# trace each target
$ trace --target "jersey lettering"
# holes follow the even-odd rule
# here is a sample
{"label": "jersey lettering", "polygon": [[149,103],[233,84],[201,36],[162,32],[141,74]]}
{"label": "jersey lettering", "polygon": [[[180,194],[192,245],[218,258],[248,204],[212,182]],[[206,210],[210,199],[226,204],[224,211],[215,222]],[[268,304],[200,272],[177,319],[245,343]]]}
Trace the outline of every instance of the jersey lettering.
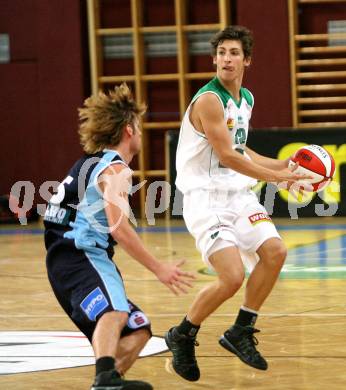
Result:
{"label": "jersey lettering", "polygon": [[44,217],[44,221],[46,221],[54,223],[61,225],[67,225],[69,220],[69,217],[71,213],[71,210],[68,210],[64,208],[62,208],[53,204],[49,203],[46,210]]}
{"label": "jersey lettering", "polygon": [[243,128],[238,128],[234,137],[235,139],[235,144],[239,145],[244,144],[246,143],[247,133],[246,135],[246,130]]}

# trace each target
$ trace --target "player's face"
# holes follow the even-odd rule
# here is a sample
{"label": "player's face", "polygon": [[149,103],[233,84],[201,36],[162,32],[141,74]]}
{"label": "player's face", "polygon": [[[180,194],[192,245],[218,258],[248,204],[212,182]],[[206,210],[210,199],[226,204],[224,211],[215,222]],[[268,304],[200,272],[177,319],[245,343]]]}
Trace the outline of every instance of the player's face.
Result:
{"label": "player's face", "polygon": [[242,78],[244,72],[244,68],[250,64],[250,58],[245,58],[241,42],[237,40],[225,40],[219,44],[216,51],[216,54],[213,58],[213,62],[216,67],[218,77],[226,82],[231,82],[237,79]]}

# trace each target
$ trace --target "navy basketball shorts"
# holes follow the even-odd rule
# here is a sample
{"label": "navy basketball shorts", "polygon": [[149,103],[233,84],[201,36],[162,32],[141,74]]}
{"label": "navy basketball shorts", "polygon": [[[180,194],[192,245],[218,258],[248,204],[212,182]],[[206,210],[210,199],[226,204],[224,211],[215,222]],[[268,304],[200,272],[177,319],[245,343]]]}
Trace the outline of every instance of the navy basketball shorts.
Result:
{"label": "navy basketball shorts", "polygon": [[76,248],[72,239],[63,239],[49,247],[46,259],[48,278],[54,293],[61,306],[74,323],[90,341],[98,320],[104,313],[112,311],[127,311],[129,315],[128,321],[122,332],[122,337],[140,329],[147,329],[151,335],[150,322],[144,313],[126,297],[123,281],[119,271],[105,250],[98,248],[87,252]]}

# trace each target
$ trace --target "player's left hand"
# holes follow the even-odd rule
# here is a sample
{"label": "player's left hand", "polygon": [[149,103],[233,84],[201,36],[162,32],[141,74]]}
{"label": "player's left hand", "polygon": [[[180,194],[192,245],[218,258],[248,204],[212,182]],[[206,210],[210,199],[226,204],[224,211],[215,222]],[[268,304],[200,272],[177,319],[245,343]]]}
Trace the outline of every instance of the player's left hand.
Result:
{"label": "player's left hand", "polygon": [[191,272],[187,271],[183,271],[181,268],[185,261],[186,260],[180,260],[175,263],[165,264],[161,262],[159,267],[155,273],[158,279],[170,289],[175,295],[179,295],[181,293],[188,293],[187,287],[193,287],[191,281],[197,277]]}
{"label": "player's left hand", "polygon": [[312,192],[313,188],[312,184],[305,182],[296,182],[292,183],[286,182],[282,182],[277,184],[277,187],[281,189],[286,189],[294,199],[299,200],[300,200],[304,197],[304,193],[307,192]]}

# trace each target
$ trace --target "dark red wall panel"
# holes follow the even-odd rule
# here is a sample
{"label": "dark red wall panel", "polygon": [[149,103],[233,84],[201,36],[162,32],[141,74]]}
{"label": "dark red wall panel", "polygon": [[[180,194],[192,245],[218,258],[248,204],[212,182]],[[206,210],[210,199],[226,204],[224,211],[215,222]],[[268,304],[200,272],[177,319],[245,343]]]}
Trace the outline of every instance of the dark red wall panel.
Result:
{"label": "dark red wall panel", "polygon": [[299,21],[298,21],[301,34],[312,34],[310,33],[319,34],[319,33],[323,34],[328,32],[328,21],[345,20],[346,16],[346,8],[345,3],[341,4],[335,3],[331,3],[326,6],[326,4],[300,4],[299,9]]}
{"label": "dark red wall panel", "polygon": [[85,93],[85,70],[89,65],[82,62],[86,55],[83,51],[81,21],[81,9],[82,3],[78,0],[10,0],[0,0],[0,33],[8,33],[10,37],[10,47],[11,61],[7,64],[0,64],[0,130],[2,137],[3,151],[0,155],[1,178],[0,185],[0,194],[8,193],[12,185],[18,180],[30,180],[35,184],[37,195],[40,184],[46,180],[61,180],[72,162],[81,153],[77,132],[77,107],[82,104]]}
{"label": "dark red wall panel", "polygon": [[37,57],[37,40],[38,32],[37,30],[38,0],[0,0],[0,33],[7,33],[10,37],[11,61],[22,61],[35,60]]}
{"label": "dark red wall panel", "polygon": [[80,152],[77,130],[77,108],[83,102],[83,69],[81,47],[80,12],[79,1],[62,0],[51,2],[41,0],[38,18],[39,29],[40,33],[38,39],[39,56],[38,61],[39,66],[40,110],[40,131],[41,159],[45,161],[46,179],[62,179],[61,175],[64,175],[72,162]]}
{"label": "dark red wall panel", "polygon": [[131,27],[131,11],[129,6],[130,4],[129,0],[116,0],[116,6],[114,0],[99,0],[100,8],[100,24],[102,28],[127,27]]}
{"label": "dark red wall panel", "polygon": [[39,144],[37,141],[39,137],[39,93],[37,79],[37,65],[34,63],[25,63],[23,64],[0,64],[0,83],[1,87],[0,100],[0,108],[1,112],[0,123],[1,142],[0,165],[1,178],[0,183],[0,194],[9,193],[14,182],[21,180],[26,180],[31,181],[36,185],[40,182],[39,165]]}
{"label": "dark red wall panel", "polygon": [[287,4],[287,0],[268,0],[264,1],[242,0],[237,2],[237,24],[244,25],[253,31],[255,40],[255,44],[252,65],[245,76],[243,85],[247,87],[254,93],[255,101],[255,107],[252,122],[252,126],[256,128],[281,127],[289,127],[292,125],[291,112],[290,71],[289,46]]}

